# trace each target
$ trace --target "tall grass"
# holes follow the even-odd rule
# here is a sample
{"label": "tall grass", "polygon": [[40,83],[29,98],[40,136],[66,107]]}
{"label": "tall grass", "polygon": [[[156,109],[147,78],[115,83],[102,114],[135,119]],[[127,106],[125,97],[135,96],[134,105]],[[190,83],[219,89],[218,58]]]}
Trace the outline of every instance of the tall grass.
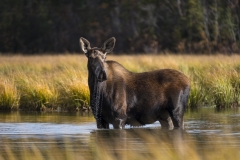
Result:
{"label": "tall grass", "polygon": [[[20,109],[25,110],[58,110],[56,109],[75,111],[85,109],[89,109],[89,92],[87,82],[87,69],[86,64],[87,58],[83,55],[67,55],[25,56],[17,55],[19,56],[0,56],[0,110]],[[192,108],[205,105],[210,106],[215,106],[219,108],[231,107],[238,106],[240,101],[240,56],[237,55],[229,56],[222,55],[210,56],[176,55],[132,55],[114,56],[110,55],[107,59],[116,60],[128,69],[134,72],[141,72],[166,68],[176,69],[186,74],[191,79],[191,92],[189,102],[189,106]]]}
{"label": "tall grass", "polygon": [[18,91],[13,81],[11,81],[8,79],[2,79],[4,80],[0,80],[0,108],[6,110],[14,110],[18,109],[19,105],[19,96]]}
{"label": "tall grass", "polygon": [[19,108],[21,109],[36,110],[44,110],[48,108],[52,109],[56,109],[58,100],[58,93],[54,87],[53,84],[50,83],[46,80],[35,78],[25,77],[21,79],[20,79],[17,84],[18,89],[20,92]]}
{"label": "tall grass", "polygon": [[1,90],[0,95],[0,109],[3,110],[9,109],[36,110],[69,110],[73,111],[84,109],[82,108],[88,109],[89,99],[89,92],[87,84],[86,58],[82,56],[72,55],[64,56],[12,56],[14,57],[1,56],[0,63],[0,77],[2,81],[0,83]]}

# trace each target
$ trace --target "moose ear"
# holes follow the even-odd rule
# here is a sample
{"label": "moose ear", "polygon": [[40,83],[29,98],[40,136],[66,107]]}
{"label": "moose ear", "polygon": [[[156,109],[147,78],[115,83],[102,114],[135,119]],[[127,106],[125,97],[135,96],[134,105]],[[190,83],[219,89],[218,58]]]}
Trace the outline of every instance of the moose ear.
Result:
{"label": "moose ear", "polygon": [[82,36],[79,41],[80,43],[80,47],[85,54],[87,53],[87,51],[91,49],[90,44],[90,42],[84,38]]}
{"label": "moose ear", "polygon": [[115,45],[116,39],[113,37],[105,41],[102,48],[103,52],[108,53],[110,53],[113,49]]}

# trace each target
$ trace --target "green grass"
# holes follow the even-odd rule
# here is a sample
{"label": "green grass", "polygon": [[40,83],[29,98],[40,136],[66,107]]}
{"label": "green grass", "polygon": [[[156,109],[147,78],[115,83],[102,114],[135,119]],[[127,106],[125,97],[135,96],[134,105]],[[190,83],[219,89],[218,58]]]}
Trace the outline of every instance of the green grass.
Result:
{"label": "green grass", "polygon": [[[82,55],[67,55],[23,56],[19,55],[15,56],[0,56],[0,110],[11,110],[15,109],[30,110],[56,110],[58,109],[72,111],[76,111],[88,108],[89,102],[89,92],[87,82],[87,61],[86,56]],[[210,56],[176,55],[128,55],[115,56],[109,55],[107,59],[116,60],[128,69],[134,72],[142,72],[166,68],[170,68],[178,70],[186,74],[191,80],[191,92],[189,102],[189,108],[195,108],[201,106],[215,106],[219,108],[225,108],[238,106],[240,102],[240,56],[237,55],[229,56],[222,55]]]}

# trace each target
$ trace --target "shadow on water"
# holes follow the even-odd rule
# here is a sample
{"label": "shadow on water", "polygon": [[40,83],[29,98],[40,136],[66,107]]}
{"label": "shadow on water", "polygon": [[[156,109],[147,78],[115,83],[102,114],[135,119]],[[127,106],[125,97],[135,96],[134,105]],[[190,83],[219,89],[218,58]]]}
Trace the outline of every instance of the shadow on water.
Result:
{"label": "shadow on water", "polygon": [[158,122],[139,128],[130,128],[128,125],[125,130],[117,130],[113,129],[105,130],[97,130],[95,120],[91,114],[71,113],[50,113],[28,112],[16,112],[0,113],[0,160],[5,159],[33,159],[227,159],[239,159],[240,155],[239,151],[240,147],[240,113],[239,109],[230,109],[222,111],[217,111],[213,108],[203,108],[196,111],[187,112],[185,118],[185,131],[177,129],[172,130],[162,129]]}

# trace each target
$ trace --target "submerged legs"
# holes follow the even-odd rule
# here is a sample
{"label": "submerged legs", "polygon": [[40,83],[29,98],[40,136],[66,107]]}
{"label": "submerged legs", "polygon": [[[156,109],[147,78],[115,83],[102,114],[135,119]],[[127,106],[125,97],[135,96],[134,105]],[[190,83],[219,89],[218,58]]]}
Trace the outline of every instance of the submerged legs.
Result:
{"label": "submerged legs", "polygon": [[159,121],[162,127],[163,128],[167,128],[171,130],[174,128],[174,127],[171,116],[170,116],[169,112],[165,109],[164,109],[162,110],[161,111]]}
{"label": "submerged legs", "polygon": [[124,129],[125,127],[126,122],[127,118],[127,116],[124,116],[120,118],[116,118],[115,122],[113,124],[114,129]]}
{"label": "submerged legs", "polygon": [[97,128],[100,129],[109,129],[109,123],[108,123],[105,121],[101,119],[101,121],[98,121],[97,119]]}
{"label": "submerged legs", "polygon": [[179,94],[172,97],[173,109],[171,110],[171,114],[170,114],[173,121],[174,127],[179,127],[183,129],[184,127],[184,122],[183,118],[185,110],[187,106],[188,100],[190,89],[191,88],[187,87],[185,89],[180,91]]}

